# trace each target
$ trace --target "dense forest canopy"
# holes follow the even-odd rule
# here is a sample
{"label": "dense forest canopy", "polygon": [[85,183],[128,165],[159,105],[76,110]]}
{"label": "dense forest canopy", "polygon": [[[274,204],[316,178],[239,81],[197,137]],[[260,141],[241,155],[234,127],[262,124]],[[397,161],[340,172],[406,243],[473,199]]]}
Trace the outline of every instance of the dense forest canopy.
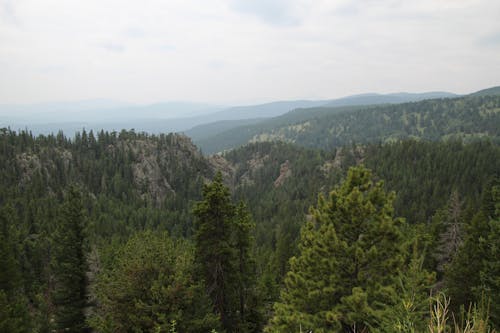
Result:
{"label": "dense forest canopy", "polygon": [[[370,331],[398,332],[403,324],[417,332],[427,330],[427,324],[437,320],[428,310],[430,302],[437,302],[458,316],[462,307],[477,306],[467,318],[474,323],[498,328],[498,248],[500,147],[494,139],[431,141],[395,141],[390,143],[351,144],[329,150],[303,148],[289,143],[256,142],[220,155],[207,157],[185,136],[173,134],[155,136],[131,131],[94,133],[83,131],[70,139],[61,134],[35,137],[26,131],[0,130],[0,205],[0,272],[0,331],[14,332],[83,331],[92,329],[102,332],[208,332],[281,332],[311,329],[319,332],[344,331],[357,327]],[[382,279],[381,266],[393,272]],[[345,275],[331,273],[345,269]],[[489,312],[480,304],[489,304]],[[381,261],[373,267],[366,264]]]}
{"label": "dense forest canopy", "polygon": [[294,143],[301,146],[328,149],[358,143],[388,142],[409,139],[441,140],[458,139],[469,141],[487,137],[498,142],[498,129],[500,125],[500,96],[479,94],[462,97],[433,99],[401,104],[330,107],[322,107],[294,110],[284,115],[252,125],[243,126],[217,133],[211,136],[195,140],[204,152],[212,153],[240,146],[248,142],[265,141],[284,141]]}

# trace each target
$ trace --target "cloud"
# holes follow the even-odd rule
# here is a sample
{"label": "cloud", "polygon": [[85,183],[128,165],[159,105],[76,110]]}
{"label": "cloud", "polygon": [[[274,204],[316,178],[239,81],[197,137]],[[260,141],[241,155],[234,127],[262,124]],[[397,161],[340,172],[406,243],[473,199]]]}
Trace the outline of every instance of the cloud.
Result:
{"label": "cloud", "polygon": [[46,66],[45,66],[38,68],[38,72],[42,74],[48,74],[48,75],[60,73],[66,71],[66,67],[59,65],[48,65]]}
{"label": "cloud", "polygon": [[119,43],[111,42],[105,42],[97,44],[98,47],[106,50],[110,52],[117,53],[121,53],[125,52],[126,48],[125,45]]}
{"label": "cloud", "polygon": [[12,0],[0,0],[0,17],[3,21],[11,24],[18,25],[20,23],[15,11],[14,6],[14,1]]}
{"label": "cloud", "polygon": [[132,0],[0,0],[0,103],[35,102],[46,100],[104,98],[150,103],[163,100],[186,100],[222,103],[259,102],[280,99],[297,99],[315,97],[331,98],[361,92],[448,90],[461,93],[499,84],[500,66],[498,59],[500,1],[482,0],[241,0],[148,0],[143,2]]}
{"label": "cloud", "polygon": [[230,7],[234,10],[242,14],[251,15],[268,24],[275,25],[283,25],[287,26],[292,25],[299,25],[301,21],[300,16],[294,12],[294,1],[280,0],[254,0],[250,1],[246,0],[231,0]]}
{"label": "cloud", "polygon": [[478,45],[482,46],[491,47],[500,47],[500,32],[496,32],[498,33],[494,33],[488,34],[484,36],[478,40]]}
{"label": "cloud", "polygon": [[146,33],[144,30],[144,29],[137,27],[130,27],[126,29],[125,28],[124,35],[125,37],[132,38],[142,38],[146,37]]}
{"label": "cloud", "polygon": [[161,44],[155,48],[161,52],[173,52],[177,49],[176,48],[174,45],[170,44]]}
{"label": "cloud", "polygon": [[359,2],[354,1],[349,1],[349,2],[339,5],[338,7],[334,9],[334,13],[337,15],[342,16],[354,16],[359,15],[361,11]]}

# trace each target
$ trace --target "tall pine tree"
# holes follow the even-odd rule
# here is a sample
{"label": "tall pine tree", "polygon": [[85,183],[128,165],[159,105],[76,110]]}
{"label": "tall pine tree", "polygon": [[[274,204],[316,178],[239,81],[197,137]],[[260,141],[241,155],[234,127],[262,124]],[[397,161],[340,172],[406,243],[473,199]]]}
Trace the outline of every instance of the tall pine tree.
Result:
{"label": "tall pine tree", "polygon": [[491,303],[490,304],[491,319],[494,325],[498,329],[500,329],[500,185],[494,185],[490,190],[492,202],[492,205],[489,216],[489,227],[490,231],[487,240],[487,254],[482,262],[484,266],[481,272],[481,279],[484,290]]}
{"label": "tall pine tree", "polygon": [[238,276],[234,259],[234,251],[231,240],[233,225],[233,220],[235,216],[235,208],[231,201],[229,189],[223,183],[222,176],[219,171],[211,184],[205,184],[202,190],[203,200],[196,204],[193,211],[196,218],[196,230],[195,239],[196,243],[195,256],[196,270],[206,286],[208,294],[213,304],[215,313],[220,316],[222,327],[231,333],[236,324],[235,307],[235,292]]}
{"label": "tall pine tree", "polygon": [[227,332],[260,332],[263,319],[261,314],[258,294],[256,290],[256,276],[255,263],[251,254],[253,250],[253,241],[251,233],[254,226],[247,208],[242,202],[237,207],[232,203],[229,190],[223,183],[222,176],[219,171],[214,178],[212,183],[204,185],[202,192],[203,200],[195,204],[194,213],[196,220],[196,230],[195,239],[196,243],[195,260],[195,266],[198,274],[205,286],[214,308],[214,312],[219,315],[223,329]]}
{"label": "tall pine tree", "polygon": [[488,186],[483,192],[481,206],[479,211],[465,228],[464,236],[464,240],[462,245],[445,272],[444,279],[446,291],[450,298],[452,311],[458,313],[463,305],[468,308],[472,303],[477,303],[481,300],[484,284],[480,274],[485,268],[485,258],[488,258],[491,247],[489,240],[491,230],[490,221],[494,222],[496,218],[495,201],[495,186],[498,180],[492,180]]}
{"label": "tall pine tree", "polygon": [[256,285],[256,272],[255,261],[251,253],[253,246],[253,239],[251,236],[251,232],[254,227],[249,211],[244,203],[240,202],[236,208],[235,214],[234,233],[234,247],[236,251],[236,258],[238,273],[238,287],[237,287],[239,306],[238,310],[239,316],[239,332],[260,332],[262,328],[261,325],[263,320],[260,310],[259,298],[257,294]]}
{"label": "tall pine tree", "polygon": [[86,273],[87,269],[84,232],[85,228],[85,216],[82,201],[82,196],[80,192],[76,187],[72,186],[69,189],[62,207],[58,221],[58,225],[53,238],[53,267],[55,278],[54,303],[56,307],[55,322],[57,331],[82,332],[85,328],[85,320],[84,309],[86,305]]}
{"label": "tall pine tree", "polygon": [[279,302],[275,304],[275,313],[266,332],[294,332],[312,330],[319,333],[328,332],[362,331],[374,327],[378,327],[386,314],[387,308],[395,304],[396,296],[396,281],[398,273],[404,264],[404,253],[405,249],[401,228],[403,220],[393,218],[393,205],[394,195],[384,191],[382,182],[373,183],[370,171],[362,167],[356,167],[349,170],[347,178],[340,187],[335,188],[327,199],[320,196],[317,206],[311,209],[312,218],[303,226],[299,245],[300,254],[290,260],[290,270],[285,277],[285,286]]}
{"label": "tall pine tree", "polygon": [[0,209],[0,332],[10,332],[14,333],[31,331],[30,322],[28,318],[27,303],[23,293],[20,265],[17,256],[15,237],[16,233],[15,229],[19,224],[15,216],[14,209],[10,206],[5,206]]}

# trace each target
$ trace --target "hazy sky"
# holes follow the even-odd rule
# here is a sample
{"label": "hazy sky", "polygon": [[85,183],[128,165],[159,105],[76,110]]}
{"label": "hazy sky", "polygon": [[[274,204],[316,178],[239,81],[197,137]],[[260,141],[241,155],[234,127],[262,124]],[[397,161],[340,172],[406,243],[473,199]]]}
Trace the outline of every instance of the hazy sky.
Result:
{"label": "hazy sky", "polygon": [[223,103],[251,103],[282,99],[329,98],[364,92],[381,92],[442,90],[464,93],[500,84],[500,0],[210,0],[0,0],[0,104],[102,98],[141,103],[174,100]]}

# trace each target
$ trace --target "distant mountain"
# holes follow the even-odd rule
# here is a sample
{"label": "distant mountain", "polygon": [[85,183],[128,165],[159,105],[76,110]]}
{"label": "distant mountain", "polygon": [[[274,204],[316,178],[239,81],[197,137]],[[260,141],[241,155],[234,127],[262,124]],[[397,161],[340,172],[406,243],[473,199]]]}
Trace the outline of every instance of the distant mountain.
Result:
{"label": "distant mountain", "polygon": [[255,119],[229,120],[224,120],[196,126],[184,132],[184,134],[188,136],[192,139],[196,141],[206,139],[225,131],[238,127],[243,126],[256,124],[265,120],[267,118],[259,118]]}
{"label": "distant mountain", "polygon": [[[255,105],[230,107],[226,108],[204,104],[177,102],[160,103],[142,106],[122,104],[102,101],[98,102],[88,102],[36,104],[32,105],[0,105],[0,126],[18,129],[30,128],[34,134],[42,134],[55,133],[62,130],[70,136],[83,128],[98,130],[111,130],[132,129],[152,133],[181,132],[200,125],[220,121],[245,120],[242,122],[236,122],[228,128],[251,123],[256,118],[273,117],[301,107],[312,107],[324,104],[328,101],[284,101]],[[213,132],[216,128],[227,129],[230,122],[209,126]]]}
{"label": "distant mountain", "polygon": [[[334,100],[320,100],[312,101],[308,100],[280,101],[255,105],[224,107],[206,104],[183,102],[169,102],[146,105],[137,105],[110,100],[101,99],[71,102],[44,103],[28,105],[0,105],[0,126],[10,126],[15,129],[28,128],[32,130],[34,134],[47,134],[62,130],[70,135],[83,128],[98,130],[102,129],[109,130],[133,129],[151,133],[178,132],[186,132],[197,140],[220,133],[235,127],[250,124],[259,118],[272,118],[296,109],[310,108],[324,106],[346,106],[353,105],[398,103],[406,101],[418,100],[430,97],[447,97],[455,95],[448,93],[429,93],[419,94],[400,93],[387,95],[369,94],[350,96]],[[199,125],[209,124],[206,128]],[[223,121],[223,123],[210,124]]]}
{"label": "distant mountain", "polygon": [[379,94],[363,94],[344,97],[332,101],[324,105],[329,107],[342,106],[366,105],[385,104],[397,104],[401,103],[419,101],[427,99],[459,97],[458,95],[447,92],[437,92],[415,93],[409,93],[401,92],[403,93]]}
{"label": "distant mountain", "polygon": [[500,95],[500,86],[495,86],[497,87],[493,87],[486,89],[481,90],[474,93],[470,94],[470,96],[479,96],[496,95]]}
{"label": "distant mountain", "polygon": [[244,119],[267,118],[278,116],[294,109],[301,108],[305,108],[321,106],[327,104],[328,100],[313,101],[303,100],[299,100],[295,101],[280,101],[256,105],[230,107],[226,109],[215,113],[211,115],[215,120],[229,120]]}
{"label": "distant mountain", "polygon": [[66,102],[46,103],[26,105],[0,105],[0,116],[13,122],[20,123],[42,123],[46,124],[51,123],[65,123],[72,122],[97,123],[113,121],[125,121],[141,119],[166,119],[196,116],[202,114],[208,114],[221,110],[222,107],[205,104],[181,102],[171,102],[159,103],[148,105],[136,105],[125,103],[106,100],[88,100],[90,101]]}
{"label": "distant mountain", "polygon": [[71,102],[67,101],[38,103],[34,104],[0,104],[0,115],[10,114],[14,112],[22,112],[28,114],[36,114],[60,112],[74,112],[78,111],[101,110],[132,107],[134,104],[111,100],[105,99],[91,99],[87,100],[77,101]]}
{"label": "distant mountain", "polygon": [[500,96],[468,96],[457,98],[442,98],[401,104],[330,107],[323,107],[295,110],[284,115],[252,125],[243,126],[226,131],[205,139],[195,141],[205,153],[213,153],[237,147],[248,142],[277,141],[291,142],[302,146],[328,149],[352,143],[366,143],[395,141],[406,138],[417,138],[429,140],[438,140],[450,138],[474,139],[480,137],[489,137],[500,141]]}
{"label": "distant mountain", "polygon": [[[218,112],[212,115],[214,119],[219,118],[227,120],[230,119],[250,119],[275,117],[299,109],[304,109],[318,107],[336,107],[387,104],[393,104],[416,101],[434,98],[448,98],[457,97],[458,95],[446,92],[429,92],[425,93],[404,93],[382,94],[364,94],[349,96],[333,100],[313,101],[294,101],[290,102],[284,101],[253,106],[235,107]],[[192,138],[197,143],[201,140],[210,140],[209,133],[212,138],[229,130],[245,125],[239,121],[221,123],[215,122],[194,127],[184,133]]]}

